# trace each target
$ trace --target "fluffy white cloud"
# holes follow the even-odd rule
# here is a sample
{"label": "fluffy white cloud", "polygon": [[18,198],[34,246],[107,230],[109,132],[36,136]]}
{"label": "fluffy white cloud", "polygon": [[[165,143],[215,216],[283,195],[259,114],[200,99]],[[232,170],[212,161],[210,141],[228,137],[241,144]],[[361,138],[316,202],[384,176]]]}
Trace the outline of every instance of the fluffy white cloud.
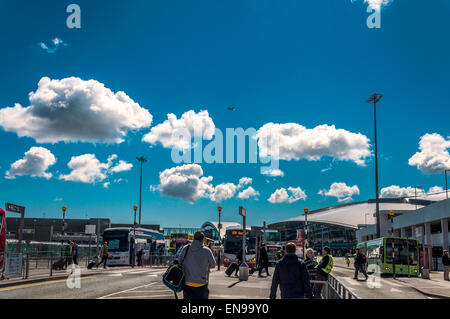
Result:
{"label": "fluffy white cloud", "polygon": [[25,154],[24,158],[20,159],[15,162],[11,164],[10,170],[6,172],[6,178],[13,179],[17,176],[24,175],[30,175],[34,177],[43,177],[47,179],[51,178],[52,174],[45,171],[49,168],[48,167],[56,163],[56,159],[54,155],[47,149],[42,147],[31,147]]}
{"label": "fluffy white cloud", "polygon": [[103,184],[104,189],[105,188],[109,188],[110,182],[106,182],[104,183]]}
{"label": "fluffy white cloud", "polygon": [[213,192],[214,188],[210,183],[212,180],[212,176],[206,177],[203,176],[203,171],[200,165],[196,164],[187,164],[185,165],[179,166],[167,169],[160,173],[160,182],[158,189],[161,193],[163,195],[171,197],[179,198],[187,202],[192,203],[196,202],[199,198],[207,197]]}
{"label": "fluffy white cloud", "polygon": [[119,172],[128,171],[132,169],[133,165],[122,160],[120,160],[118,164],[115,166],[111,168],[111,172],[115,173]]}
{"label": "fluffy white cloud", "polygon": [[420,152],[415,153],[408,161],[409,165],[415,166],[425,174],[430,174],[443,173],[445,169],[450,169],[450,155],[448,150],[450,147],[450,139],[446,139],[437,133],[431,134],[426,134],[420,138],[419,146]]}
{"label": "fluffy white cloud", "polygon": [[183,150],[192,148],[191,138],[196,137],[203,137],[204,139],[211,140],[214,134],[215,128],[214,122],[206,110],[196,113],[192,109],[183,114],[179,120],[176,115],[171,113],[167,114],[167,120],[153,127],[149,133],[143,136],[142,141],[152,144],[159,142],[166,148],[175,148]]}
{"label": "fluffy white cloud", "polygon": [[239,193],[237,196],[238,198],[243,199],[247,199],[251,197],[253,197],[257,198],[260,194],[259,192],[254,190],[253,187],[249,186],[248,188],[240,192]]}
{"label": "fluffy white cloud", "polygon": [[253,180],[251,179],[253,178],[243,177],[239,180],[239,183],[237,187],[237,189],[241,189],[242,188],[246,185],[252,184]]}
{"label": "fluffy white cloud", "polygon": [[439,186],[434,186],[429,188],[427,192],[420,188],[415,189],[415,188],[410,186],[406,187],[401,187],[397,185],[391,185],[391,186],[380,189],[380,198],[413,198],[416,196],[420,199],[424,199],[436,201],[447,199],[446,198],[445,190]]}
{"label": "fluffy white cloud", "polygon": [[[284,188],[277,189],[274,193],[272,193],[268,200],[271,203],[282,203],[286,202],[291,203],[295,202],[301,199],[305,200],[307,197],[306,193],[299,187],[296,188],[290,187],[287,190]],[[290,196],[288,193],[289,190]]]}
{"label": "fluffy white cloud", "polygon": [[[119,165],[113,166],[113,162],[117,159],[116,153],[108,157],[107,162],[103,163],[98,160],[94,154],[84,154],[79,156],[73,156],[69,162],[68,166],[71,170],[70,174],[64,175],[60,175],[59,178],[63,180],[87,183],[93,183],[100,182],[107,178],[108,175],[114,173],[119,172],[124,170],[123,167],[128,167],[132,165],[120,160]],[[109,181],[103,185],[106,189],[109,185]]]}
{"label": "fluffy white cloud", "polygon": [[330,196],[338,198],[338,202],[347,202],[353,200],[352,196],[361,194],[357,185],[349,186],[348,186],[344,183],[336,183],[336,182],[331,185],[329,190],[324,189],[319,191],[318,194],[326,196]]}
{"label": "fluffy white cloud", "polygon": [[258,130],[256,135],[261,157],[271,156],[273,159],[290,160],[298,160],[304,158],[313,161],[319,160],[324,156],[329,156],[341,160],[350,160],[361,166],[365,165],[365,159],[371,155],[369,148],[369,139],[364,135],[360,133],[353,133],[343,129],[336,129],[334,125],[320,125],[312,129],[308,129],[301,125],[294,123],[279,124],[271,123],[267,123]]}
{"label": "fluffy white cloud", "polygon": [[282,177],[284,176],[284,172],[279,169],[267,169],[262,172],[263,175],[266,175],[272,177]]}
{"label": "fluffy white cloud", "polygon": [[0,108],[0,125],[7,131],[16,132],[19,137],[27,136],[33,138],[39,143],[74,142],[80,141],[84,142],[121,143],[129,130],[136,130],[150,126],[152,121],[152,115],[145,109],[141,107],[122,91],[115,93],[96,80],[85,81],[76,77],[71,77],[60,80],[53,80],[45,76],[39,81],[37,91],[29,93],[30,106],[26,107],[17,104],[13,107]]}
{"label": "fluffy white cloud", "polygon": [[215,187],[213,192],[210,197],[213,201],[217,202],[221,202],[224,200],[232,198],[235,195],[237,188],[233,183],[223,183],[221,184],[220,184]]}
{"label": "fluffy white cloud", "polygon": [[[397,185],[391,185],[391,186],[383,188],[380,191],[380,197],[383,198],[391,198],[410,197],[414,197],[415,193],[415,188],[410,186],[406,187],[401,187]],[[417,196],[419,196],[423,195],[424,191],[421,189],[417,189]]]}

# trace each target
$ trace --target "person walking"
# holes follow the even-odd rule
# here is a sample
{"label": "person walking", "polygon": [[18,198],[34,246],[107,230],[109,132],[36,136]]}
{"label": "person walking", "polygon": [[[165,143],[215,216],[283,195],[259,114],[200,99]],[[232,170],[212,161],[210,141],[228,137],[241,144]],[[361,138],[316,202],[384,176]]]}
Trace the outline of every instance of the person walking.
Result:
{"label": "person walking", "polygon": [[[315,266],[316,270],[316,280],[321,281],[328,281],[328,276],[331,271],[333,267],[334,263],[333,257],[332,257],[330,248],[328,246],[324,246],[322,252],[322,257],[318,265]],[[317,288],[315,288],[315,292],[314,298],[318,299],[321,298],[321,292],[323,288],[324,284],[316,284]]]}
{"label": "person walking", "polygon": [[281,297],[283,299],[301,299],[305,298],[309,299],[312,298],[312,293],[308,271],[306,265],[296,254],[296,245],[290,242],[286,246],[286,253],[280,261],[276,264],[272,280],[270,295],[270,299],[275,299],[278,287],[280,287]]}
{"label": "person walking", "polygon": [[71,241],[70,241],[69,245],[71,246],[71,252],[72,260],[73,264],[78,265],[78,246],[75,242]]}
{"label": "person walking", "polygon": [[449,281],[450,265],[450,261],[449,252],[446,250],[444,250],[443,253],[444,253],[442,257],[442,261],[444,273],[444,280]]}
{"label": "person walking", "polygon": [[[243,262],[243,252],[242,248],[236,253],[237,263],[238,267],[237,267],[235,272],[235,276],[238,276],[239,268],[240,266]],[[245,247],[246,251],[246,255],[247,253],[247,244]]]}
{"label": "person walking", "polygon": [[346,260],[345,260],[348,268],[349,266],[350,268],[350,260],[348,255],[346,255]]}
{"label": "person walking", "polygon": [[103,268],[106,269],[108,256],[108,243],[105,241],[100,250],[100,254],[101,260],[96,266],[98,270],[98,266],[102,264],[103,262]]}
{"label": "person walking", "polygon": [[[314,256],[314,252],[312,248],[308,248],[306,251],[306,255],[305,262],[308,272],[310,278],[310,282],[312,280],[316,280],[317,271],[315,267],[319,264],[315,261]],[[314,283],[311,283],[311,287],[313,292],[313,296],[316,295],[315,291],[319,285],[315,285]]]}
{"label": "person walking", "polygon": [[142,257],[144,252],[144,248],[143,247],[138,251],[137,256],[137,264],[138,266],[142,266]]}
{"label": "person walking", "polygon": [[358,272],[360,272],[365,276],[365,280],[369,279],[368,278],[368,276],[365,270],[366,258],[366,256],[365,255],[361,253],[359,248],[356,248],[356,253],[354,263],[355,268],[354,279],[358,280]]}
{"label": "person walking", "polygon": [[260,253],[259,260],[259,272],[258,277],[262,277],[262,270],[265,269],[268,277],[269,276],[270,276],[268,268],[269,264],[268,256],[265,243],[261,243]]}
{"label": "person walking", "polygon": [[204,235],[202,231],[197,231],[194,235],[194,239],[192,243],[183,247],[179,257],[179,263],[183,265],[185,280],[183,287],[183,295],[184,299],[208,299],[209,293],[208,285],[209,279],[209,269],[215,267],[216,263],[212,251],[203,245]]}

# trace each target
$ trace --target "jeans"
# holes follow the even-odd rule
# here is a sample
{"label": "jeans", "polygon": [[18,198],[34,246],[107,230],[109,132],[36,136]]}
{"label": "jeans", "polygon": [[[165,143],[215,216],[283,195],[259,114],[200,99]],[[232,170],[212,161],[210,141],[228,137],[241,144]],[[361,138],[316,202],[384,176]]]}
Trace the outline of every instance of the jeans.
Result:
{"label": "jeans", "polygon": [[108,256],[103,256],[100,262],[100,263],[97,264],[97,269],[98,267],[98,266],[102,264],[102,263],[104,264],[104,268],[106,268],[106,267]]}
{"label": "jeans", "polygon": [[270,275],[268,269],[268,265],[266,264],[264,265],[260,265],[259,270],[259,276],[263,275],[262,274],[263,269],[265,269],[268,277]]}
{"label": "jeans", "polygon": [[198,287],[193,287],[185,285],[184,284],[183,291],[183,298],[186,299],[208,299],[209,295],[209,292],[208,285],[206,285]]}
{"label": "jeans", "polygon": [[365,270],[363,265],[355,265],[355,271],[354,278],[357,279],[358,277],[358,272],[360,272],[364,275],[367,280],[368,276]]}

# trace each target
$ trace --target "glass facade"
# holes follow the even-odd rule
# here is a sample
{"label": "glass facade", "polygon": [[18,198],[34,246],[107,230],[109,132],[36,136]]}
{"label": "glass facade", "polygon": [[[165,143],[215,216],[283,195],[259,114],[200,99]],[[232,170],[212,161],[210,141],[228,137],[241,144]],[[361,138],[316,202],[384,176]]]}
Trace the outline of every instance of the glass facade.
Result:
{"label": "glass facade", "polygon": [[201,231],[204,233],[205,237],[210,238],[216,241],[217,240],[219,240],[219,234],[216,228],[213,224],[207,223],[206,223],[202,225],[202,227]]}
{"label": "glass facade", "polygon": [[[323,246],[328,246],[332,251],[332,255],[337,256],[343,256],[347,253],[353,253],[357,243],[356,236],[356,229],[342,226],[308,221],[308,237],[309,247],[312,247],[314,250],[321,251]],[[282,243],[289,241],[296,241],[297,237],[297,229],[305,229],[305,223],[302,221],[290,221],[288,222],[282,222],[269,225],[269,228],[278,230],[280,234],[280,239]]]}

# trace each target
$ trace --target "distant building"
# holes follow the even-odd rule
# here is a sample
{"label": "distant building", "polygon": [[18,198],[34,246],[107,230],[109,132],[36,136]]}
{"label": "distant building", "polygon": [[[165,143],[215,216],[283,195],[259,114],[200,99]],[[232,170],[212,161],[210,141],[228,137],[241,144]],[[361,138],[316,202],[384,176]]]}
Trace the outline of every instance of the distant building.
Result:
{"label": "distant building", "polygon": [[[342,256],[353,251],[357,243],[356,230],[367,226],[373,228],[376,224],[376,202],[373,198],[369,200],[351,203],[314,210],[309,212],[307,217],[308,225],[308,238],[309,246],[315,250],[320,251],[323,246],[330,246],[333,255]],[[432,201],[407,199],[400,198],[400,199],[379,199],[381,237],[389,235],[389,213],[392,209],[399,214],[414,211],[416,207],[421,208],[433,203]],[[305,216],[301,215],[283,221],[271,224],[268,227],[279,231],[281,242],[294,241],[297,239],[297,230],[301,229],[305,230]],[[376,237],[373,233],[371,237]]]}

